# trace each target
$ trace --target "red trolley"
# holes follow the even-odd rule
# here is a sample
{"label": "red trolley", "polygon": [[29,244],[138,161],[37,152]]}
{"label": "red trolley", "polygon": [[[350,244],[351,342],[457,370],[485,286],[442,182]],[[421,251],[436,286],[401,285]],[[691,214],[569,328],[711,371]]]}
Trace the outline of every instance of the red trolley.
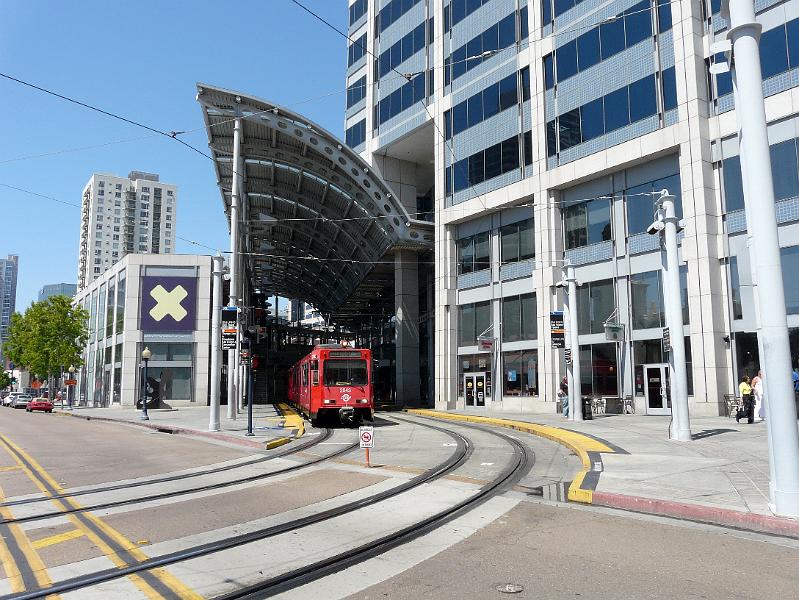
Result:
{"label": "red trolley", "polygon": [[350,348],[335,344],[322,344],[314,347],[312,351],[293,366],[289,374],[288,398],[315,426],[323,417],[336,415],[341,424],[355,425],[364,420],[372,420],[374,407],[372,391],[372,356],[370,350]]}

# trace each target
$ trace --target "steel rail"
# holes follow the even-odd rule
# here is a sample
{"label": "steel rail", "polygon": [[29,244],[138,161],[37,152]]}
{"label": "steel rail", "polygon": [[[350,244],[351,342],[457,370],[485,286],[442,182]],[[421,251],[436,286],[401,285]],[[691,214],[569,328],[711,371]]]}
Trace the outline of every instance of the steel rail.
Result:
{"label": "steel rail", "polygon": [[107,569],[61,581],[50,586],[15,594],[0,597],[0,600],[31,600],[57,594],[63,594],[131,575],[205,556],[272,537],[337,517],[377,503],[445,476],[462,465],[473,453],[473,445],[469,439],[458,433],[426,423],[417,423],[418,425],[445,433],[456,441],[456,448],[448,459],[405,482],[395,487],[352,502],[344,505],[273,526],[203,544],[149,559],[128,567]]}

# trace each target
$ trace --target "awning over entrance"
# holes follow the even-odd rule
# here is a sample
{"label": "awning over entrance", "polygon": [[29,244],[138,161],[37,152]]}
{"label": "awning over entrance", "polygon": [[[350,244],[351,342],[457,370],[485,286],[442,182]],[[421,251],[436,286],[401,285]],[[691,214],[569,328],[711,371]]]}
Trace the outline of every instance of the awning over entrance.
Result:
{"label": "awning over entrance", "polygon": [[[203,113],[225,211],[230,222],[234,171],[239,177],[240,219],[239,234],[244,276],[248,278],[252,289],[308,302],[324,313],[355,315],[376,297],[384,297],[389,315],[394,310],[394,298],[375,290],[374,285],[382,281],[393,283],[393,252],[398,249],[423,250],[433,246],[433,223],[413,219],[383,179],[356,153],[318,125],[293,112],[269,102],[240,93],[198,83],[198,99]],[[234,123],[240,118],[240,166],[234,170]],[[379,275],[370,285],[370,274]]]}

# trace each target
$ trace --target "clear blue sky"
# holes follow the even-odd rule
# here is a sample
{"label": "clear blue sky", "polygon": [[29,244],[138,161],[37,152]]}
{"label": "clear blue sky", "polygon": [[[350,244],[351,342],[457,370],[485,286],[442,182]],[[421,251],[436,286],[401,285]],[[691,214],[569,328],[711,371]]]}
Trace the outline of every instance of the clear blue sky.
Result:
{"label": "clear blue sky", "polygon": [[[207,151],[207,139],[195,93],[198,80],[275,101],[308,116],[333,133],[342,137],[345,96],[346,40],[287,0],[255,0],[231,2],[137,0],[133,2],[4,0],[0,4],[0,71],[165,131],[193,131],[183,139]],[[179,185],[177,231],[179,236],[224,249],[230,246],[212,162],[173,141],[0,78],[0,182],[78,204],[83,186],[95,171],[125,176],[133,169],[159,173],[162,180]],[[0,186],[0,257],[13,252],[21,256],[16,309],[23,312],[44,284],[76,281],[79,232],[79,209]],[[347,27],[347,0],[302,0],[308,6],[343,30]],[[178,253],[210,253],[178,239]]]}

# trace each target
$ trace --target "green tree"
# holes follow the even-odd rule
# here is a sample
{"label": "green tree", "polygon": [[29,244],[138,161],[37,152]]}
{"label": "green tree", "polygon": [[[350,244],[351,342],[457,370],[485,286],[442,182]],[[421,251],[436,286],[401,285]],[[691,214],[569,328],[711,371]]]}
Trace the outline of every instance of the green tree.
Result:
{"label": "green tree", "polygon": [[11,377],[4,371],[0,371],[0,390],[3,390],[11,385]]}
{"label": "green tree", "polygon": [[[84,308],[72,304],[72,300],[65,296],[53,296],[41,302],[35,302],[22,314],[17,313],[12,316],[8,332],[8,340],[4,346],[4,354],[15,364],[26,369],[32,374],[50,381],[61,374],[62,369],[70,365],[78,366],[82,364],[82,352],[88,337],[87,323],[89,315]],[[55,387],[50,385],[51,391]]]}

